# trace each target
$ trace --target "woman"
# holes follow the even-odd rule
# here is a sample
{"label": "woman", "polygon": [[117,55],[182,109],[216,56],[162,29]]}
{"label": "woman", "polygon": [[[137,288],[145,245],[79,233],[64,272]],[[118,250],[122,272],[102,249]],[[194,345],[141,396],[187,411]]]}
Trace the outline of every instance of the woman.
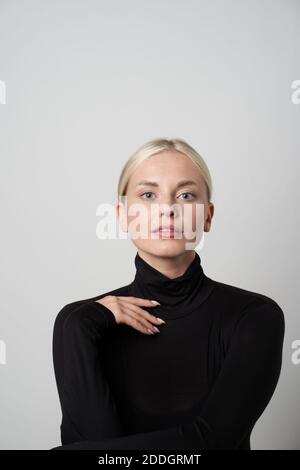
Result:
{"label": "woman", "polygon": [[[214,207],[211,201],[212,185],[209,171],[203,159],[192,147],[182,140],[157,139],[144,144],[126,163],[120,176],[118,188],[119,202],[116,209],[122,227],[131,237],[137,249],[135,260],[136,272],[134,280],[129,284],[89,299],[69,303],[57,314],[53,336],[53,356],[56,379],[62,410],[61,439],[63,445],[53,449],[182,449],[250,449],[250,435],[253,427],[271,399],[280,376],[285,325],[283,310],[275,301],[267,296],[215,281],[205,275],[198,253],[193,249],[206,231],[210,230]],[[139,224],[145,236],[141,237],[129,208],[140,208]],[[127,209],[120,201],[126,199]],[[196,216],[201,213],[201,224]]]}

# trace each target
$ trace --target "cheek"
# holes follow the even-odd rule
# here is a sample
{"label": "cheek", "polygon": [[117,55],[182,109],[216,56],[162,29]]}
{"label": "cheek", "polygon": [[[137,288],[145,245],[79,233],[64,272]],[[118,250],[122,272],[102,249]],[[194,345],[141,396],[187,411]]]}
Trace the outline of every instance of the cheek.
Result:
{"label": "cheek", "polygon": [[189,230],[197,231],[198,232],[202,230],[204,225],[204,204],[200,203],[196,203],[194,204],[186,205],[183,210],[182,212],[183,216],[183,226],[185,233]]}
{"label": "cheek", "polygon": [[134,238],[138,239],[149,233],[151,230],[151,221],[150,204],[144,204],[139,201],[138,202],[134,202],[128,205],[127,216],[128,225],[128,229],[132,236]]}

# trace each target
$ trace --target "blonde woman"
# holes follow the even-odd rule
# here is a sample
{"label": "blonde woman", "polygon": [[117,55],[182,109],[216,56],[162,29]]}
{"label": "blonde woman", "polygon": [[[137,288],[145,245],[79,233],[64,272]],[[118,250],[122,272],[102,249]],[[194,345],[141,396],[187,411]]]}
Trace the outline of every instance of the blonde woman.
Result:
{"label": "blonde woman", "polygon": [[[250,433],[272,397],[280,375],[285,324],[283,311],[274,299],[261,294],[216,281],[205,275],[199,254],[194,249],[204,232],[209,232],[214,211],[211,176],[204,159],[186,142],[179,139],[155,139],[140,147],[126,163],[120,175],[116,211],[123,230],[127,232],[137,249],[135,259],[136,275],[129,284],[89,299],[79,300],[65,305],[57,315],[53,335],[53,356],[56,379],[62,410],[61,437],[62,445],[54,448],[59,450],[78,449],[198,449],[250,449]],[[144,235],[136,229],[134,206],[140,209],[139,223]]]}

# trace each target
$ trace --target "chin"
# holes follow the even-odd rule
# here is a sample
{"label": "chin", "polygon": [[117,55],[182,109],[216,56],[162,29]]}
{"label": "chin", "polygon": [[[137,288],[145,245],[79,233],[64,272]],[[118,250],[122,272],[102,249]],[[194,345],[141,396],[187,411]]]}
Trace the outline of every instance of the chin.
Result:
{"label": "chin", "polygon": [[161,239],[163,240],[147,241],[149,240],[141,241],[135,244],[138,249],[142,250],[147,253],[154,256],[169,257],[175,257],[180,255],[186,251],[185,240],[181,239],[182,240],[168,239]]}

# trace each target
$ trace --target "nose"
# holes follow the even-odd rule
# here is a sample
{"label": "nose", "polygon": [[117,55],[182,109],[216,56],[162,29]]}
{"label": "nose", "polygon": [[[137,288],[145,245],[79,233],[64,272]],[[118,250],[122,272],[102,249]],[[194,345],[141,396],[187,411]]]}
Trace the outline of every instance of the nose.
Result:
{"label": "nose", "polygon": [[175,217],[178,211],[178,204],[170,197],[166,197],[160,201],[159,208],[160,206],[160,211],[159,211],[161,216],[171,217]]}
{"label": "nose", "polygon": [[163,216],[170,217],[174,217],[175,213],[175,212],[174,208],[169,206],[170,205],[164,204],[163,204],[161,208],[160,215]]}

